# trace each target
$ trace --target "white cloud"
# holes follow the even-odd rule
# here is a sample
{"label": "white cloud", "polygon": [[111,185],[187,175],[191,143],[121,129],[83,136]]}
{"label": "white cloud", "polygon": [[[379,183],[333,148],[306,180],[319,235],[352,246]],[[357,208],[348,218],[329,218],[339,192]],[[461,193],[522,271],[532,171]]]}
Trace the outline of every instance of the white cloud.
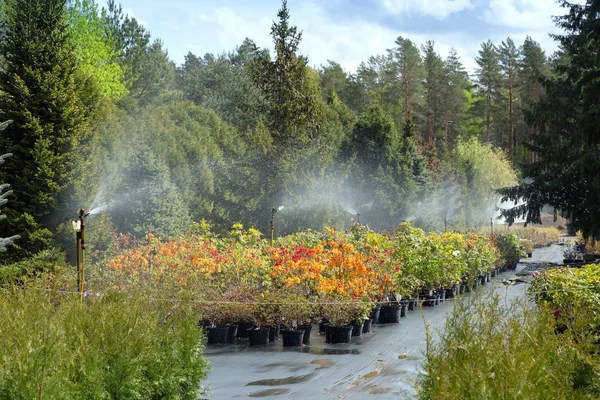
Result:
{"label": "white cloud", "polygon": [[223,50],[230,50],[241,44],[246,37],[253,39],[257,45],[264,47],[268,46],[271,41],[269,37],[271,22],[267,17],[259,18],[247,18],[237,14],[231,9],[227,7],[222,7],[214,10],[214,19],[218,27],[216,34],[219,42],[222,46]]}
{"label": "white cloud", "polygon": [[141,19],[135,15],[133,9],[132,9],[128,7],[123,7],[122,10],[124,15],[126,15],[130,17],[131,18],[135,18],[139,24],[143,26],[144,28],[148,29],[150,28],[148,23],[144,20]]}
{"label": "white cloud", "polygon": [[437,18],[438,20],[442,20],[453,14],[474,8],[474,3],[470,0],[382,0],[382,3],[387,11],[395,15],[416,13]]}
{"label": "white cloud", "polygon": [[483,20],[489,24],[509,27],[514,28],[539,30],[544,29],[553,29],[555,26],[552,20],[553,16],[564,14],[564,10],[552,0],[490,0],[489,4],[483,15]]}
{"label": "white cloud", "polygon": [[[332,18],[326,13],[318,2],[314,1],[306,1],[296,6],[291,14],[291,22],[299,27],[303,32],[303,38],[300,47],[300,53],[308,56],[310,65],[318,66],[327,64],[327,60],[337,61],[346,71],[355,72],[360,62],[366,62],[370,56],[386,53],[387,48],[392,48],[397,37],[401,36],[410,39],[419,46],[429,40],[435,41],[436,51],[443,57],[447,56],[451,48],[455,47],[467,69],[472,71],[479,44],[472,45],[473,38],[460,32],[449,33],[445,32],[417,34],[406,31],[394,30],[376,22],[363,21],[346,21]],[[271,48],[270,27],[273,21],[268,18],[255,18],[251,15],[238,13],[229,8],[223,7],[214,10],[214,17],[217,24],[216,37],[223,49],[231,49],[240,44],[245,37],[250,37],[261,47]]]}

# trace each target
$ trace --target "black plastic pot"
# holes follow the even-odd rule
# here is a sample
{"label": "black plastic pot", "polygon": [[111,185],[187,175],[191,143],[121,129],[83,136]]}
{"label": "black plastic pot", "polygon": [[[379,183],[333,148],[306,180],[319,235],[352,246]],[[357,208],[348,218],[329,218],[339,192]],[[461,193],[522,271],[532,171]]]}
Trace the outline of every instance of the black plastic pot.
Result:
{"label": "black plastic pot", "polygon": [[325,323],[324,326],[326,339],[326,343],[330,343],[331,341],[331,330],[330,328],[332,327],[331,323]]}
{"label": "black plastic pot", "polygon": [[379,318],[379,323],[383,324],[392,323],[399,323],[401,307],[397,304],[393,304],[389,305],[382,305]]}
{"label": "black plastic pot", "polygon": [[270,328],[260,328],[258,329],[247,329],[248,336],[250,345],[267,345],[269,342],[269,338]]}
{"label": "black plastic pot", "polygon": [[363,327],[363,333],[367,333],[371,332],[372,328],[372,321],[374,321],[370,318],[366,319],[365,319]]}
{"label": "black plastic pot", "polygon": [[230,324],[232,325],[227,325],[228,329],[227,340],[228,343],[234,343],[237,335],[238,325],[236,324]]}
{"label": "black plastic pot", "polygon": [[303,337],[305,333],[303,329],[298,330],[281,330],[280,334],[281,333],[283,341],[283,347],[295,347],[303,345]]}
{"label": "black plastic pot", "polygon": [[356,336],[358,337],[362,336],[363,329],[364,325],[364,323],[362,320],[361,322],[357,322],[353,323],[353,325],[352,336]]}
{"label": "black plastic pot", "polygon": [[330,336],[330,343],[334,344],[341,343],[351,343],[352,333],[353,329],[353,325],[346,326],[329,326]]}
{"label": "black plastic pot", "polygon": [[207,344],[223,344],[227,343],[227,338],[229,329],[228,325],[223,327],[206,327],[207,335]]}
{"label": "black plastic pot", "polygon": [[400,317],[406,317],[408,308],[408,301],[403,301],[402,300],[401,305]]}
{"label": "black plastic pot", "polygon": [[300,325],[296,328],[299,330],[303,330],[304,332],[303,340],[302,343],[304,344],[308,344],[310,340],[310,337],[312,329],[312,325],[310,324],[302,324],[304,325]]}
{"label": "black plastic pot", "polygon": [[237,335],[238,338],[248,338],[248,332],[247,334],[248,329],[252,328],[254,324],[242,321],[237,323],[238,326]]}
{"label": "black plastic pot", "polygon": [[375,324],[379,323],[380,313],[381,308],[381,304],[377,304],[371,311],[370,318],[373,322],[371,323]]}
{"label": "black plastic pot", "polygon": [[270,329],[269,336],[269,342],[273,342],[274,341],[279,337],[280,331],[280,326],[278,325],[272,326],[268,325],[270,326],[264,326],[264,328],[268,328]]}
{"label": "black plastic pot", "polygon": [[416,300],[412,299],[414,300],[409,300],[408,305],[408,311],[414,311],[416,303]]}

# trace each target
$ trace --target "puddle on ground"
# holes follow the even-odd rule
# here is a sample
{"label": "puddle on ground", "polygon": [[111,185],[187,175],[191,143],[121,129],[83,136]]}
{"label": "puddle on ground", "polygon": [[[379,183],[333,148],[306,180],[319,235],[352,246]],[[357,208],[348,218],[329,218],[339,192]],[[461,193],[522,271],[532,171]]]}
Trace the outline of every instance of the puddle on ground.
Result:
{"label": "puddle on ground", "polygon": [[298,372],[308,367],[304,364],[300,363],[271,363],[260,367],[259,372],[262,372],[267,373],[275,368],[283,368],[291,372]]}
{"label": "puddle on ground", "polygon": [[316,369],[326,369],[331,367],[335,364],[333,362],[327,359],[321,359],[317,360],[313,360],[310,364],[319,365],[319,368]]}
{"label": "puddle on ground", "polygon": [[391,390],[390,388],[382,387],[377,385],[371,384],[367,385],[366,384],[362,390],[362,391],[366,391],[370,394],[378,395],[376,394],[386,394],[390,392]]}
{"label": "puddle on ground", "polygon": [[258,397],[265,397],[270,396],[287,394],[290,390],[288,389],[282,388],[278,388],[280,389],[270,389],[252,393],[249,393],[248,396],[257,398]]}
{"label": "puddle on ground", "polygon": [[346,349],[326,348],[312,347],[308,347],[303,349],[300,351],[313,354],[322,355],[338,355],[353,354],[357,355],[362,353],[358,350],[354,349]]}
{"label": "puddle on ground", "polygon": [[290,384],[300,383],[305,382],[309,380],[317,374],[312,373],[310,374],[297,376],[293,376],[285,378],[277,379],[267,379],[250,382],[245,386],[257,386],[261,385],[268,386],[276,386]]}

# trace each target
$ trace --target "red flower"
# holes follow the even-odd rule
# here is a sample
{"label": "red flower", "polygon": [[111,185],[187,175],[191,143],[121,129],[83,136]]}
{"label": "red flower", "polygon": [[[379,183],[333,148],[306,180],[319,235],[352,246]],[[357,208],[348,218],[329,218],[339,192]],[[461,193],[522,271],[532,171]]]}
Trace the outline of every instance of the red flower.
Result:
{"label": "red flower", "polygon": [[397,266],[395,267],[396,271],[398,271],[402,268],[399,266]]}
{"label": "red flower", "polygon": [[468,248],[472,249],[474,247],[471,243],[467,242],[467,244]]}
{"label": "red flower", "polygon": [[481,252],[482,250],[481,246],[479,249],[478,247],[478,251]]}

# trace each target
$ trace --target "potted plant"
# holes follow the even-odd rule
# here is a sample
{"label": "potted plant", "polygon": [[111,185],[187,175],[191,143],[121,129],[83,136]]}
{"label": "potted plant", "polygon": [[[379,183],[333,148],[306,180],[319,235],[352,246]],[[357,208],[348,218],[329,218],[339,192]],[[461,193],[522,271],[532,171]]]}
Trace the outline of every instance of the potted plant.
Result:
{"label": "potted plant", "polygon": [[279,309],[283,322],[287,329],[281,332],[284,346],[297,346],[308,343],[312,327],[310,323],[315,314],[315,306],[316,302],[312,298],[310,299],[303,295],[296,293],[291,290],[286,291],[282,291]]}
{"label": "potted plant", "polygon": [[322,299],[322,307],[321,312],[323,316],[329,320],[332,325],[328,327],[329,333],[329,343],[351,343],[351,339],[354,328],[354,322],[365,320],[374,304],[367,300],[357,300],[350,297],[338,296],[328,296]]}

